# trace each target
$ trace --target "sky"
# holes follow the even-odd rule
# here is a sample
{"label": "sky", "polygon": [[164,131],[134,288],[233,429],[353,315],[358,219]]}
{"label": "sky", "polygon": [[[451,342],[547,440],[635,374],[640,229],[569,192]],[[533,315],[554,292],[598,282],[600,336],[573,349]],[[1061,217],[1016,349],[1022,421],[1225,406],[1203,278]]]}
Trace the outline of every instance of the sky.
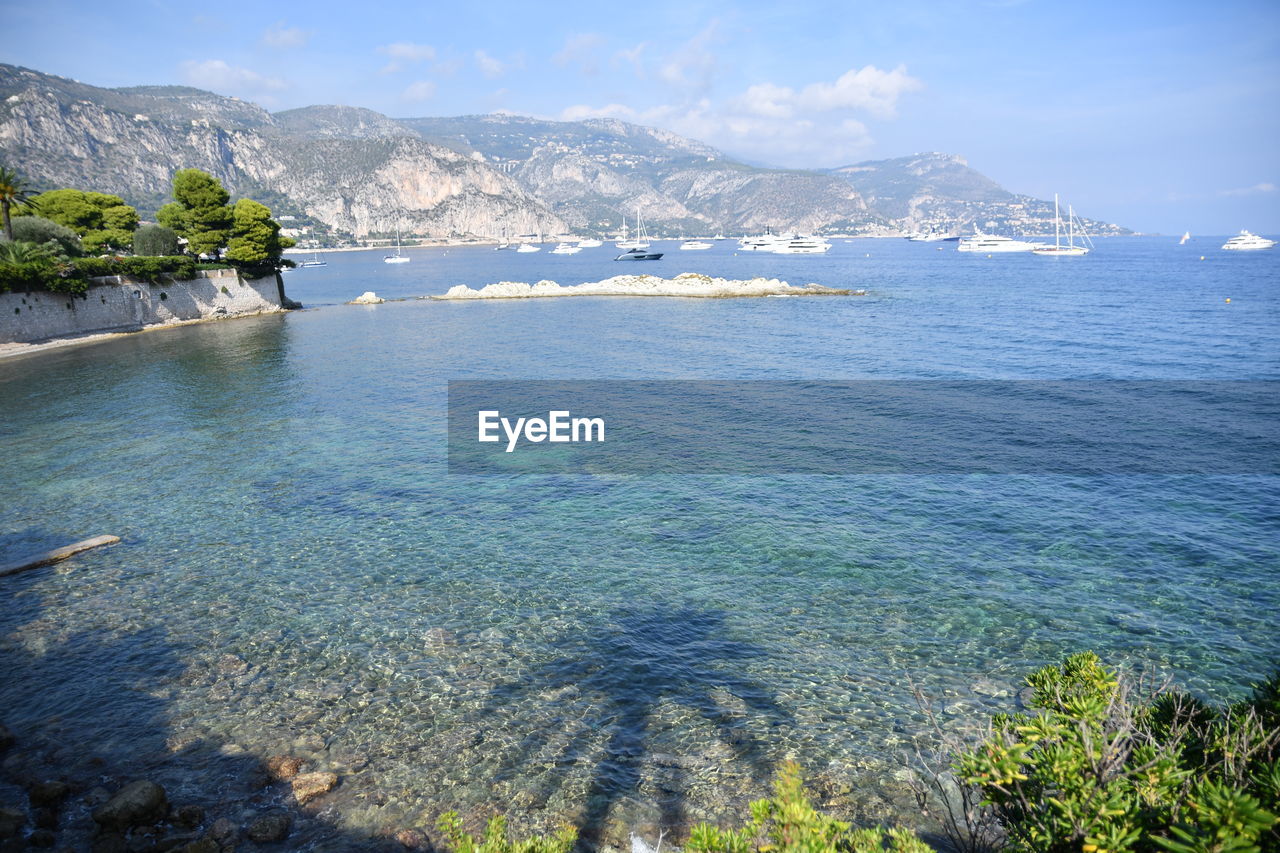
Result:
{"label": "sky", "polygon": [[397,118],[506,112],[555,119],[612,116],[690,136],[748,162],[799,168],[832,167],[932,150],[954,154],[1010,190],[1048,199],[1056,192],[1083,214],[1147,232],[1209,234],[1280,233],[1280,0],[1185,2],[1002,0],[721,2],[717,0],[648,0],[644,3],[569,2],[253,2],[183,3],[164,0],[43,0],[37,3],[0,0],[7,33],[0,60],[106,87],[182,83],[255,102],[273,111],[317,104],[363,106]]}

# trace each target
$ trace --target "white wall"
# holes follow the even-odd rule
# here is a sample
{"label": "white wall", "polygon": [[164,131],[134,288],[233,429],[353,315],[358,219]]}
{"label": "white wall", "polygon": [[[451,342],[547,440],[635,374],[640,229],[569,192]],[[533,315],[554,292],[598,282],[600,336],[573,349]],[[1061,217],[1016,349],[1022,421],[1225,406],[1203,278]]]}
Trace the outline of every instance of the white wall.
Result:
{"label": "white wall", "polygon": [[116,277],[93,279],[84,297],[40,291],[0,293],[0,343],[31,342],[98,332],[133,331],[145,326],[208,318],[241,316],[282,311],[279,289],[275,275],[253,280],[241,280],[233,270],[200,271],[194,280],[152,285]]}

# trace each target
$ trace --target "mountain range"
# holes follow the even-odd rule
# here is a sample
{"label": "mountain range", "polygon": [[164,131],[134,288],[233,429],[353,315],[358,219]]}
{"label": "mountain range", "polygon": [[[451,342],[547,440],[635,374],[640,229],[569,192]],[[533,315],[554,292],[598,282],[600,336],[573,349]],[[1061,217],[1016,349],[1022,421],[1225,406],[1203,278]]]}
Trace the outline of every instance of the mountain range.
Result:
{"label": "mountain range", "polygon": [[[654,236],[785,231],[880,235],[928,231],[959,233],[973,228],[1018,234],[1052,232],[1053,203],[1008,192],[952,154],[928,153],[825,170],[779,169],[748,165],[702,143],[665,131],[606,118],[563,122],[508,115],[397,119],[354,106],[316,106],[271,113],[252,103],[189,87],[155,86],[108,89],[0,63],[0,157],[38,189],[68,186],[120,195],[147,217],[165,202],[174,170],[199,168],[219,178],[233,196],[260,199],[306,242],[329,243],[404,234],[442,238],[613,233],[640,214]],[[1127,233],[1119,226],[1085,219],[1093,234]]]}

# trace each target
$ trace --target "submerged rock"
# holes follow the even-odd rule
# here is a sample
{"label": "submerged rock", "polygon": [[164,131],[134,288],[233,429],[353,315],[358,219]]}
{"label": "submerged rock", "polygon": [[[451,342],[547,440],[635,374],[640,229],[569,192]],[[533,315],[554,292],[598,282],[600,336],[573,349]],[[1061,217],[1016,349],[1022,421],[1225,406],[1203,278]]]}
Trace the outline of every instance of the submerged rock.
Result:
{"label": "submerged rock", "polygon": [[313,772],[296,776],[292,781],[292,787],[295,798],[299,804],[303,805],[315,798],[332,790],[338,784],[338,776],[331,772]]}
{"label": "submerged rock", "polygon": [[26,818],[23,812],[17,809],[9,807],[0,807],[0,839],[10,838],[17,835],[26,822]]}
{"label": "submerged rock", "polygon": [[409,850],[419,850],[426,849],[428,845],[428,837],[423,833],[414,829],[401,829],[395,833],[394,837],[396,841]]}
{"label": "submerged rock", "polygon": [[303,758],[285,755],[273,755],[266,760],[266,769],[272,778],[278,781],[288,780],[297,776],[305,762]]}
{"label": "submerged rock", "polygon": [[46,781],[32,784],[28,790],[30,801],[33,807],[53,807],[60,803],[68,794],[70,790],[69,786],[64,782],[58,781]]}
{"label": "submerged rock", "polygon": [[268,843],[281,841],[286,838],[290,830],[292,822],[292,816],[286,811],[280,810],[266,813],[258,817],[251,822],[246,831],[247,836],[256,843]]}
{"label": "submerged rock", "polygon": [[164,818],[167,812],[167,801],[164,789],[156,783],[145,780],[138,780],[124,787],[107,802],[93,811],[92,819],[106,830],[124,831],[132,827],[153,824]]}

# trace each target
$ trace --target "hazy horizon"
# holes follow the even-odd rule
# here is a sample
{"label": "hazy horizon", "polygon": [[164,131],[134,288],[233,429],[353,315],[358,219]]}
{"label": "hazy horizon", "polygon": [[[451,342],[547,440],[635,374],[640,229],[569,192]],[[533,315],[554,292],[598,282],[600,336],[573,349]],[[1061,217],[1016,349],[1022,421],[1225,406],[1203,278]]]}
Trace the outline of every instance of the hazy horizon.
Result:
{"label": "hazy horizon", "polygon": [[661,2],[636,15],[626,8],[573,2],[548,10],[507,4],[463,6],[444,12],[393,1],[373,16],[345,4],[282,2],[269,9],[237,0],[211,11],[174,4],[130,1],[107,10],[56,0],[37,7],[11,7],[8,16],[13,37],[4,61],[97,86],[188,85],[256,103],[273,112],[322,104],[364,107],[397,118],[507,113],[551,120],[613,117],[694,138],[745,162],[793,168],[830,168],[933,151],[955,154],[1010,191],[1048,199],[1056,192],[1086,215],[1145,232],[1212,234],[1280,231],[1280,6],[1252,0],[1206,13],[1194,3],[1172,3],[1152,12],[1093,2],[1062,5],[1028,1],[902,3],[890,8],[850,8],[816,1],[785,10],[764,3]]}

